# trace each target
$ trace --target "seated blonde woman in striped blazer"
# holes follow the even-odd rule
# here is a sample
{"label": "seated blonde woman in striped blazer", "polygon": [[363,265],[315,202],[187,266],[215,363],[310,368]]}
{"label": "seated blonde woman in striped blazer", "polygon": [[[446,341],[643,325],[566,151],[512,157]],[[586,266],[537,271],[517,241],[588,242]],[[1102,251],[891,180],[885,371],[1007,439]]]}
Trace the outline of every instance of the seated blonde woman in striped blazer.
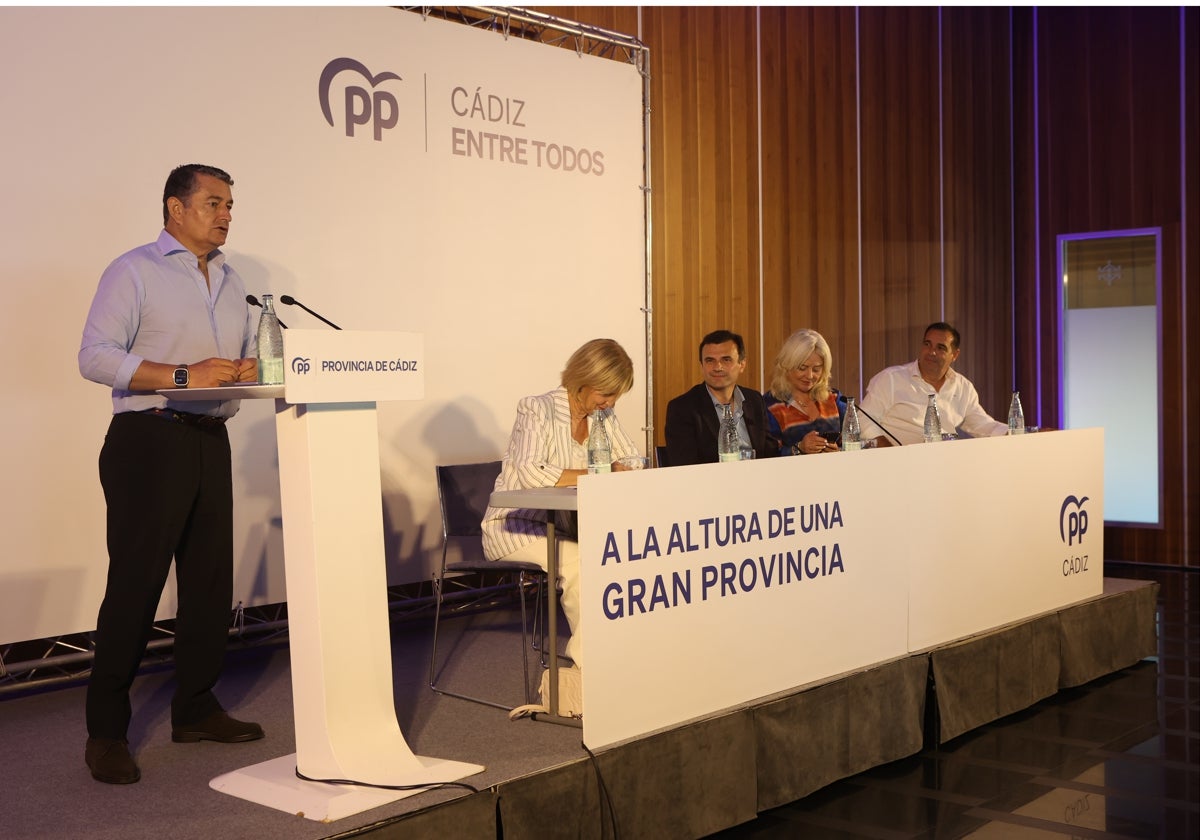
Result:
{"label": "seated blonde woman in striped blazer", "polygon": [[[614,472],[624,469],[619,458],[640,454],[611,409],[633,386],[633,365],[626,351],[612,339],[593,339],[576,350],[562,371],[560,387],[548,393],[521,398],[495,490],[575,486],[580,475],[587,473],[587,443],[590,431],[590,415],[597,410],[605,413],[604,423],[611,440]],[[545,567],[547,555],[546,511],[488,507],[482,523],[483,545],[486,558],[528,561]],[[565,512],[560,512],[556,525],[562,606],[572,633],[565,650],[578,667],[582,665],[582,647],[580,631],[579,550]]]}

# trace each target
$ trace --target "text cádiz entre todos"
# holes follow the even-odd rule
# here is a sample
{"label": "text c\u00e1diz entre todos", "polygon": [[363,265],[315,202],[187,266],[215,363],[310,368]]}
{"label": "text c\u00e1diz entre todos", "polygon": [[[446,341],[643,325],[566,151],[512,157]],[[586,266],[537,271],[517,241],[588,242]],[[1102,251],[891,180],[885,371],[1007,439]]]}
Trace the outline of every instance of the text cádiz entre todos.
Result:
{"label": "text c\u00e1diz entre todos", "polygon": [[[692,603],[694,595],[704,601],[846,572],[839,543],[814,541],[807,545],[744,557],[740,560],[705,564],[700,567],[610,582],[604,589],[603,608],[605,616],[611,620]],[[601,564],[634,562],[786,538],[845,527],[840,504],[837,500],[765,511],[708,517],[657,528],[652,525],[640,531],[607,532]]]}

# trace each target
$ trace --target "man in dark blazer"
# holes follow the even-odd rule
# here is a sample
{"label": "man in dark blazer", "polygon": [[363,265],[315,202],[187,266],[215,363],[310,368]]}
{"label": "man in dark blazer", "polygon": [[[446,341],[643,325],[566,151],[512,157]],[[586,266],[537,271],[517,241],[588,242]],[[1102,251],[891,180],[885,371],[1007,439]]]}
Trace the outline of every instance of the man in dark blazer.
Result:
{"label": "man in dark blazer", "polygon": [[699,356],[704,382],[670,401],[667,408],[665,431],[667,454],[666,467],[718,461],[718,432],[725,405],[732,403],[743,445],[752,447],[757,458],[778,455],[778,444],[767,437],[766,409],[760,392],[737,385],[738,379],[745,368],[745,348],[742,336],[727,330],[718,330],[705,336],[700,343]]}

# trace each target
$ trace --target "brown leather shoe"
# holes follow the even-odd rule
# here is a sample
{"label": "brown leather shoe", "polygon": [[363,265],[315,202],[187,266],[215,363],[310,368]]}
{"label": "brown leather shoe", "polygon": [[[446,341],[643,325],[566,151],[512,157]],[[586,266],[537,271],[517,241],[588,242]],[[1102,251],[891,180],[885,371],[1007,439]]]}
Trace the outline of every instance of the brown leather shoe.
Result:
{"label": "brown leather shoe", "polygon": [[85,750],[85,761],[95,780],[110,784],[131,784],[140,780],[140,771],[129,752],[127,741],[121,740],[88,737]]}
{"label": "brown leather shoe", "polygon": [[197,723],[172,727],[172,741],[181,743],[208,740],[227,743],[245,742],[264,738],[264,733],[260,725],[256,723],[240,721],[232,718],[222,709],[212,713]]}

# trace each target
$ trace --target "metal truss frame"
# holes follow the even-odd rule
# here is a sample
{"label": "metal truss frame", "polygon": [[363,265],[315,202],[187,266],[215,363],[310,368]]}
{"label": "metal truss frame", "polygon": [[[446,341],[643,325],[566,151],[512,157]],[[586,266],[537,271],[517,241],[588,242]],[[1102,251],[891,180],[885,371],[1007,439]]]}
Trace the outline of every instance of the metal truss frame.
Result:
{"label": "metal truss frame", "polygon": [[[94,631],[89,631],[7,644],[0,647],[0,697],[81,682],[89,676],[94,653]],[[285,640],[287,632],[286,604],[275,604],[245,608],[240,602],[231,613],[230,643],[246,646],[272,644]],[[161,668],[172,660],[174,637],[174,620],[155,622],[139,671],[146,672]]]}
{"label": "metal truss frame", "polygon": [[403,10],[420,13],[424,18],[433,17],[496,32],[506,39],[510,37],[535,41],[561,47],[572,45],[577,53],[614,59],[635,65],[644,75],[648,74],[648,48],[639,40],[631,36],[580,23],[559,18],[537,11],[514,7],[455,6],[401,6]]}
{"label": "metal truss frame", "polygon": [[[0,649],[0,699],[85,682],[90,675],[94,651],[94,632],[89,631],[2,645]],[[288,640],[287,603],[245,607],[240,603],[231,613],[229,643],[232,650],[286,644]],[[480,574],[468,574],[446,580],[450,587],[444,595],[443,613],[447,617],[489,609],[498,605],[517,603],[511,587],[498,584],[487,585]],[[392,625],[431,617],[435,606],[431,581],[388,587],[388,611]],[[173,655],[174,620],[166,620],[153,624],[152,635],[138,673],[147,673],[170,667]],[[531,589],[523,597],[533,597]]]}

